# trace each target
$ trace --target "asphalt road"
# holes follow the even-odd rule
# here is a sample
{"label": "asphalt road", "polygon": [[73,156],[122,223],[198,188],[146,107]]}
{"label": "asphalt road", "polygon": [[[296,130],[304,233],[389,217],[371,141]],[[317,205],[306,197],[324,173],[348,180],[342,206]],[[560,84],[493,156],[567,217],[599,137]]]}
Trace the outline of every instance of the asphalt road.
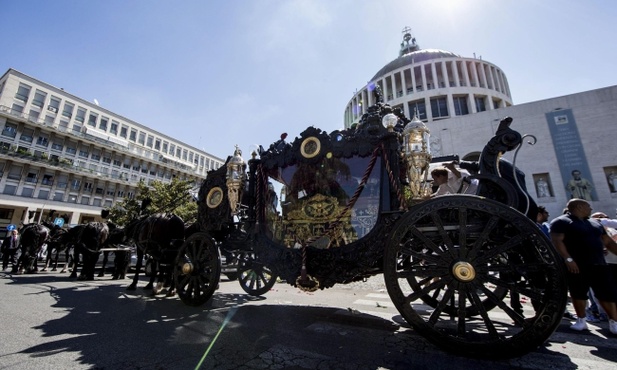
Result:
{"label": "asphalt road", "polygon": [[126,292],[127,280],[119,281],[104,277],[91,282],[69,281],[67,274],[49,273],[13,276],[0,272],[0,321],[2,337],[0,341],[0,369],[328,369],[594,369],[614,369],[617,362],[617,337],[609,335],[607,323],[593,324],[589,333],[573,333],[565,320],[545,346],[523,357],[504,361],[486,361],[454,356],[442,351],[418,335],[403,322],[385,292],[379,275],[366,282],[339,286],[323,291],[307,293],[279,282],[264,297],[251,297],[244,293],[237,282],[223,280],[213,298],[203,307],[188,307],[175,297],[151,296],[146,291]]}

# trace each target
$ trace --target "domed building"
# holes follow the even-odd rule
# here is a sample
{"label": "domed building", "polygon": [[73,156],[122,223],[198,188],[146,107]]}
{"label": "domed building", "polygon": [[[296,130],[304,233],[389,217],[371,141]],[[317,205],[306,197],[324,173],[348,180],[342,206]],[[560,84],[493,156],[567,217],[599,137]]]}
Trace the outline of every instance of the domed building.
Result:
{"label": "domed building", "polygon": [[344,123],[347,128],[358,122],[369,106],[375,103],[373,91],[376,86],[380,86],[385,102],[396,108],[400,108],[409,118],[416,112],[421,121],[428,122],[511,106],[512,102],[508,81],[503,71],[495,65],[477,58],[465,58],[451,52],[437,49],[421,49],[407,27],[403,32],[403,39],[398,57],[383,67],[371,78],[369,83],[357,92],[347,104],[344,115]]}

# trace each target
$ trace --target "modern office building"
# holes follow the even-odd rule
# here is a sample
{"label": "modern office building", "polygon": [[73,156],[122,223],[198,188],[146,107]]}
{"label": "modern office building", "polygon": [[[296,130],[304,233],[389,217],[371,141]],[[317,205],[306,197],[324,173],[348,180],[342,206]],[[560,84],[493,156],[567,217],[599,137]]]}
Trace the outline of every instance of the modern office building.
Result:
{"label": "modern office building", "polygon": [[8,224],[19,224],[46,218],[52,209],[67,217],[71,224],[100,220],[101,209],[110,207],[115,203],[134,196],[140,180],[150,183],[155,180],[169,182],[173,178],[192,181],[199,186],[209,170],[218,168],[224,163],[222,159],[170,137],[53,86],[10,68],[0,79],[0,203],[0,237]]}
{"label": "modern office building", "polygon": [[[382,68],[348,103],[344,112],[345,127],[353,126],[374,102],[372,90],[376,85],[380,86],[386,103],[402,109],[407,117],[412,118],[415,111],[431,132],[430,145],[433,156],[456,154],[463,160],[477,160],[483,147],[496,131],[500,120],[506,116],[514,118],[511,128],[523,134],[531,135],[519,150],[515,164],[526,173],[526,186],[531,195],[555,217],[561,213],[568,200],[574,197],[588,199],[595,211],[602,211],[617,219],[617,148],[614,141],[615,120],[617,116],[617,85],[519,105],[513,105],[506,76],[497,66],[476,58],[463,58],[449,52],[437,50],[421,50],[409,33],[409,29],[405,29],[399,57]],[[504,158],[514,160],[513,153],[508,153]]]}

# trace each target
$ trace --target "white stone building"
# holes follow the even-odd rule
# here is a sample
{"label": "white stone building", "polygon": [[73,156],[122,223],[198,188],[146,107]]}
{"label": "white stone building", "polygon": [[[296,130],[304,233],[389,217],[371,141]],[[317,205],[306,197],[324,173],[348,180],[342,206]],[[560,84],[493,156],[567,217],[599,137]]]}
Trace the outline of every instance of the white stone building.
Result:
{"label": "white stone building", "polygon": [[177,140],[55,87],[10,68],[0,79],[0,194],[0,238],[5,233],[7,224],[16,224],[45,219],[52,209],[68,217],[70,224],[100,220],[101,208],[108,208],[127,197],[134,197],[138,182],[142,179],[147,183],[157,180],[168,183],[173,177],[194,181],[196,189],[208,171],[219,167],[224,163],[222,159]]}
{"label": "white stone building", "polygon": [[[610,87],[513,106],[506,76],[497,66],[477,58],[464,58],[450,52],[438,50],[420,50],[406,28],[399,57],[386,65],[362,88],[351,98],[344,111],[344,123],[346,128],[358,122],[369,106],[374,104],[373,90],[376,85],[381,88],[386,103],[402,109],[407,117],[412,118],[416,111],[431,131],[431,149],[433,156],[456,154],[462,159],[477,160],[483,147],[495,132],[500,120],[508,115],[514,119],[511,127],[523,134],[533,135],[538,141],[534,145],[524,144],[519,150],[516,165],[526,173],[526,187],[539,205],[545,206],[553,218],[561,214],[568,200],[574,196],[588,199],[595,211],[601,211],[617,219],[617,148],[614,140],[617,116],[617,86]],[[504,157],[513,161],[513,152]],[[525,142],[534,140],[530,137]]]}

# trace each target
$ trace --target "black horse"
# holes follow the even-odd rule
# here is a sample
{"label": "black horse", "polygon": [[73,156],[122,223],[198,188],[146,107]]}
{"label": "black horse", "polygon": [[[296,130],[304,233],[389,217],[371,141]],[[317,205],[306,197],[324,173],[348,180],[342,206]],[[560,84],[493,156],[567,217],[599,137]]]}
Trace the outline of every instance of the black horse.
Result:
{"label": "black horse", "polygon": [[[126,236],[134,242],[136,246],[137,258],[136,272],[132,282],[127,288],[127,290],[136,290],[139,272],[142,266],[144,254],[148,254],[154,261],[159,270],[159,278],[157,287],[152,290],[155,295],[161,287],[164,280],[171,284],[171,277],[172,267],[178,252],[183,242],[185,233],[185,228],[183,220],[179,217],[173,214],[156,214],[148,217],[135,220],[127,225],[125,229]],[[144,289],[152,288],[155,273],[153,272],[150,282]],[[168,295],[173,295],[173,287],[168,293]]]}
{"label": "black horse", "polygon": [[35,273],[38,271],[37,264],[37,260],[38,254],[50,233],[50,229],[40,224],[27,224],[20,229],[21,236],[20,241],[21,254],[16,264],[13,268],[12,273],[22,274],[25,273]]}
{"label": "black horse", "polygon": [[60,228],[52,229],[52,230],[47,242],[47,253],[44,268],[40,271],[46,271],[52,265],[51,271],[56,271],[60,254],[64,252],[65,254],[65,264],[61,272],[64,273],[72,261],[72,257],[70,253],[73,243],[78,239],[71,240],[73,234],[68,230]]}
{"label": "black horse", "polygon": [[80,280],[94,280],[94,273],[95,265],[99,257],[101,249],[105,244],[109,234],[109,229],[106,223],[98,222],[90,222],[90,223],[83,225],[79,233],[78,240],[75,244],[74,251],[74,267],[70,277],[77,277],[77,271],[79,256],[80,253],[83,257],[83,262],[82,271],[79,277]]}
{"label": "black horse", "polygon": [[[107,223],[109,230],[109,235],[105,243],[104,248],[116,248],[117,250],[113,251],[115,256],[114,261],[114,269],[112,275],[112,279],[124,279],[130,263],[130,251],[120,249],[127,243],[127,239],[124,228],[120,228],[111,222]],[[103,252],[103,258],[101,270],[98,275],[98,277],[104,277],[107,263],[109,259],[109,255],[111,251],[107,250]]]}

